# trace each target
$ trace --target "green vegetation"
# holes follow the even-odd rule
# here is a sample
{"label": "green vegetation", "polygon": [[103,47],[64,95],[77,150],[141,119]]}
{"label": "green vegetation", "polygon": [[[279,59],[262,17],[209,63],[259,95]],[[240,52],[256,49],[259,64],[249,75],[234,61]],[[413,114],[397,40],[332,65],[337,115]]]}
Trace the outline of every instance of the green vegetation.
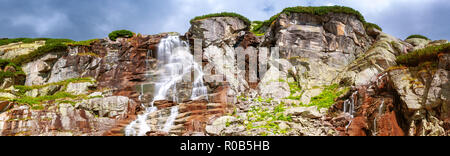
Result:
{"label": "green vegetation", "polygon": [[279,123],[276,121],[292,121],[292,119],[290,116],[286,116],[285,117],[284,112],[287,108],[283,105],[285,104],[281,104],[277,106],[272,110],[269,110],[269,109],[256,106],[252,107],[248,113],[247,114],[247,122],[243,125],[248,129],[246,130],[257,129],[262,128],[274,133],[275,134],[284,134],[288,131],[286,130],[280,130]]}
{"label": "green vegetation", "polygon": [[416,35],[412,35],[408,37],[407,38],[407,39],[416,38],[424,39],[429,40],[431,40],[429,38],[422,35],[414,34]]}
{"label": "green vegetation", "polygon": [[319,108],[317,109],[325,108],[329,108],[335,103],[335,99],[347,92],[349,91],[349,88],[344,88],[346,89],[341,90],[339,85],[337,84],[333,84],[335,85],[326,86],[321,94],[317,96],[312,98],[310,104],[306,106],[316,106]]}
{"label": "green vegetation", "polygon": [[435,62],[439,59],[438,57],[440,53],[449,53],[450,51],[450,43],[449,43],[437,46],[432,46],[421,49],[404,55],[398,56],[396,60],[398,64],[408,66],[417,66],[422,62],[430,61],[431,62]]}
{"label": "green vegetation", "polygon": [[51,86],[62,86],[65,88],[67,88],[67,85],[70,83],[79,83],[88,82],[95,83],[95,81],[93,78],[87,77],[85,78],[75,78],[62,81],[53,83],[49,83],[44,85],[26,86],[20,85],[14,86],[15,89],[18,89],[20,94],[24,94],[29,91],[36,89],[40,89]]}
{"label": "green vegetation", "polygon": [[33,61],[33,60],[42,56],[46,54],[51,52],[62,51],[66,51],[67,49],[67,45],[62,42],[53,42],[51,43],[46,43],[44,46],[40,47],[34,51],[33,51],[26,55],[22,55],[15,58],[10,62],[13,62],[15,64],[24,64]]}
{"label": "green vegetation", "polygon": [[[36,41],[46,41],[44,46],[42,46],[26,55],[22,55],[17,57],[12,60],[8,61],[11,63],[15,65],[21,65],[32,61],[36,58],[38,58],[48,53],[53,52],[62,51],[66,51],[68,46],[88,46],[92,44],[94,42],[98,41],[98,39],[94,39],[83,41],[75,41],[68,39],[60,39],[40,38],[18,38],[14,39],[1,39],[0,41],[0,45],[5,45],[7,44],[20,42],[27,43],[32,43]],[[6,60],[0,60],[0,64],[1,64]]]}
{"label": "green vegetation", "polygon": [[116,41],[116,39],[121,37],[122,38],[129,38],[133,37],[134,33],[128,30],[117,30],[112,32],[108,35],[109,37],[112,41]]}
{"label": "green vegetation", "polygon": [[[0,59],[0,82],[3,82],[4,80],[4,78],[19,77],[24,77],[27,75],[21,70],[23,69],[19,66],[15,64],[8,60],[6,60]],[[9,66],[14,68],[15,72],[5,71],[3,69]]]}
{"label": "green vegetation", "polygon": [[368,22],[367,22],[363,24],[365,25],[364,26],[366,30],[371,29],[369,28],[374,28],[379,30],[382,31],[384,30],[379,26],[376,24]]}
{"label": "green vegetation", "polygon": [[60,43],[63,42],[74,42],[73,40],[67,39],[60,39],[42,38],[16,38],[12,39],[0,39],[0,46],[5,45],[7,45],[11,43],[16,43],[20,42],[25,43],[32,43],[36,41],[46,41],[46,44]]}
{"label": "green vegetation", "polygon": [[[86,95],[74,95],[70,93],[66,92],[67,86],[70,83],[77,83],[90,82],[94,83],[96,81],[91,78],[75,78],[73,79],[69,79],[64,81],[46,84],[44,85],[26,86],[18,85],[13,87],[18,91],[13,92],[17,98],[15,99],[8,99],[9,101],[14,102],[18,104],[24,105],[28,105],[34,110],[43,110],[44,108],[43,104],[50,101],[56,101],[56,103],[64,103],[74,105],[77,103],[69,100],[88,99],[90,98]],[[56,92],[56,93],[35,97],[28,96],[26,93],[35,89],[41,89],[45,87],[49,87],[50,86],[59,86],[63,87]]]}
{"label": "green vegetation", "polygon": [[220,13],[217,13],[211,14],[200,16],[198,16],[192,19],[191,20],[190,22],[191,24],[195,22],[194,21],[210,18],[215,17],[236,17],[240,19],[246,23],[248,25],[252,24],[251,23],[249,19],[239,14],[230,12],[224,12]]}
{"label": "green vegetation", "polygon": [[262,32],[259,31],[263,25],[264,22],[260,21],[252,21],[250,31],[251,32],[254,34],[256,35],[254,36],[264,36],[265,34],[266,33]]}
{"label": "green vegetation", "polygon": [[67,42],[66,45],[71,46],[89,46],[93,43],[97,41],[99,41],[99,39],[93,39],[89,40],[81,41]]}
{"label": "green vegetation", "polygon": [[11,100],[20,104],[26,104],[34,107],[35,106],[40,104],[43,102],[55,100],[59,99],[63,99],[67,98],[74,99],[79,97],[66,92],[58,92],[52,95],[49,95],[37,97],[35,97],[23,96],[23,97],[16,99]]}
{"label": "green vegetation", "polygon": [[299,86],[298,82],[288,82],[286,81],[288,80],[280,79],[277,81],[282,82],[287,82],[289,86],[290,88],[290,96],[289,96],[284,99],[296,100],[300,100],[302,95],[302,89],[300,85]]}

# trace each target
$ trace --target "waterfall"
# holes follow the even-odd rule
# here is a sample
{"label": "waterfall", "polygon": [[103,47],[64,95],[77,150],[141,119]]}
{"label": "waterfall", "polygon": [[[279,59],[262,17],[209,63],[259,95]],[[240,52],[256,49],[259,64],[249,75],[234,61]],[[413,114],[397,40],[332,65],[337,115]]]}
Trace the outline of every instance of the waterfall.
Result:
{"label": "waterfall", "polygon": [[[191,53],[187,42],[180,40],[179,36],[169,36],[168,38],[162,39],[158,47],[157,60],[158,58],[158,80],[155,84],[154,91],[154,97],[151,103],[151,107],[148,108],[144,114],[138,116],[137,120],[133,122],[125,128],[125,134],[128,136],[142,136],[151,130],[151,129],[147,122],[149,115],[159,110],[153,105],[155,101],[166,100],[171,100],[176,103],[180,102],[178,95],[179,88],[178,83],[187,82],[192,83],[192,90],[190,98],[192,100],[197,100],[201,98],[207,98],[207,89],[204,85],[203,78],[204,74],[202,71],[202,67],[194,61],[194,57]],[[169,132],[173,125],[178,114],[178,106],[171,107],[171,113],[161,131]],[[190,76],[194,75],[193,81]]]}
{"label": "waterfall", "polygon": [[358,91],[354,92],[351,96],[350,99],[345,101],[344,104],[344,108],[343,112],[348,114],[353,117],[353,115],[355,111],[355,104],[357,101],[357,99]]}
{"label": "waterfall", "polygon": [[374,129],[373,136],[377,136],[378,135],[377,126],[378,117],[382,115],[384,110],[383,111],[384,107],[385,102],[383,98],[382,101],[382,102],[378,108],[378,114],[375,116],[374,121]]}
{"label": "waterfall", "polygon": [[172,107],[171,110],[171,114],[168,118],[166,122],[162,131],[165,132],[169,132],[174,123],[175,120],[178,115],[178,106],[174,106],[176,107]]}
{"label": "waterfall", "polygon": [[[354,118],[355,108],[355,104],[357,101],[358,91],[354,92],[350,97],[350,99],[346,100],[344,103],[344,107],[343,112],[349,115],[350,115],[351,118]],[[350,121],[348,125],[344,128],[346,129],[350,128],[349,127],[352,123],[352,121]]]}

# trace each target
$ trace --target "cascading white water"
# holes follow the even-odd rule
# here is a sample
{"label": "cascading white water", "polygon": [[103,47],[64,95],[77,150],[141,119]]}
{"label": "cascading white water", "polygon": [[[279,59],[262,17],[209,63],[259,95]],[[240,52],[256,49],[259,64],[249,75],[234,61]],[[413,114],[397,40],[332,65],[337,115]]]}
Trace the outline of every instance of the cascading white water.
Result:
{"label": "cascading white water", "polygon": [[175,120],[178,115],[178,106],[175,106],[171,108],[171,114],[168,118],[166,122],[162,131],[165,132],[169,132],[171,128],[172,127]]}
{"label": "cascading white water", "polygon": [[[177,94],[177,84],[182,82],[184,80],[192,81],[190,76],[194,75],[192,86],[191,100],[196,100],[200,98],[207,98],[207,89],[204,85],[203,80],[203,74],[201,66],[194,61],[193,56],[190,51],[187,42],[183,41],[177,36],[169,36],[168,38],[162,39],[158,47],[158,53],[157,57],[159,62],[158,71],[158,80],[155,84],[154,93],[154,97],[150,107],[146,111],[143,115],[139,115],[137,120],[126,127],[125,132],[127,136],[142,136],[151,130],[150,126],[147,123],[148,116],[152,113],[156,112],[157,108],[153,105],[155,101],[166,100],[170,99],[175,102],[179,102]],[[178,115],[178,107],[176,106],[171,108],[171,113],[166,122],[162,130],[165,132],[169,132],[173,125],[175,120]]]}
{"label": "cascading white water", "polygon": [[[351,118],[354,118],[355,108],[355,104],[357,101],[358,91],[354,92],[351,96],[350,99],[345,101],[344,104],[344,108],[343,112],[349,115],[350,115]],[[352,119],[346,127],[347,130],[352,123]]]}
{"label": "cascading white water", "polygon": [[377,116],[375,116],[374,122],[374,126],[373,130],[374,128],[373,132],[373,136],[377,136],[378,135],[377,126],[378,117],[381,116],[382,116],[385,102],[383,98],[382,101],[382,102],[378,108],[378,112]]}
{"label": "cascading white water", "polygon": [[345,101],[344,104],[344,108],[343,112],[348,114],[353,117],[353,116],[355,109],[355,104],[357,99],[358,91],[354,92],[351,96],[350,99]]}

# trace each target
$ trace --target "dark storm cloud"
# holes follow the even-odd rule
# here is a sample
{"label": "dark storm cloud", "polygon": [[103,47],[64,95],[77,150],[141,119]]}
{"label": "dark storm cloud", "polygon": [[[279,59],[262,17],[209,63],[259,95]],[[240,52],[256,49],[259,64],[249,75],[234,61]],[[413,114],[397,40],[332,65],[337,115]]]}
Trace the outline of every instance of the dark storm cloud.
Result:
{"label": "dark storm cloud", "polygon": [[450,39],[450,34],[448,30],[450,10],[450,3],[446,0],[344,0],[240,0],[121,0],[0,0],[0,37],[39,37],[68,38],[76,40],[82,40],[106,37],[109,32],[119,29],[127,29],[144,34],[153,34],[168,31],[175,31],[183,33],[189,29],[189,19],[195,16],[208,13],[227,11],[239,12],[253,20],[266,20],[286,7],[301,5],[343,5],[352,7],[362,12],[368,21],[379,24],[388,33],[400,38],[404,38],[411,34],[424,34],[433,39]]}

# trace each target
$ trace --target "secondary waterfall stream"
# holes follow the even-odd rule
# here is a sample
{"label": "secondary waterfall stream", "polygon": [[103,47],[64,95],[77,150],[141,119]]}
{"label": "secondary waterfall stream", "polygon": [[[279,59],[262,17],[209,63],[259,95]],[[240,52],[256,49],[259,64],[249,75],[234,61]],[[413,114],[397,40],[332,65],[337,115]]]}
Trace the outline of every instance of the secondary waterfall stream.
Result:
{"label": "secondary waterfall stream", "polygon": [[[207,89],[204,85],[203,78],[204,74],[202,71],[201,65],[197,64],[194,60],[194,56],[190,52],[188,43],[181,40],[179,36],[170,36],[161,40],[158,47],[157,58],[159,63],[157,71],[158,79],[154,84],[153,100],[150,103],[150,107],[146,108],[144,114],[138,116],[136,120],[131,123],[125,129],[125,136],[145,136],[147,132],[154,130],[158,131],[169,132],[173,125],[178,115],[178,106],[172,107],[165,123],[161,129],[152,129],[148,122],[150,114],[157,112],[158,108],[154,106],[155,101],[170,100],[177,103],[180,102],[178,91],[186,88],[179,88],[178,84],[183,82],[191,83],[192,89],[190,100],[196,100],[203,98],[207,99]],[[143,94],[143,86],[141,86],[141,98]]]}

